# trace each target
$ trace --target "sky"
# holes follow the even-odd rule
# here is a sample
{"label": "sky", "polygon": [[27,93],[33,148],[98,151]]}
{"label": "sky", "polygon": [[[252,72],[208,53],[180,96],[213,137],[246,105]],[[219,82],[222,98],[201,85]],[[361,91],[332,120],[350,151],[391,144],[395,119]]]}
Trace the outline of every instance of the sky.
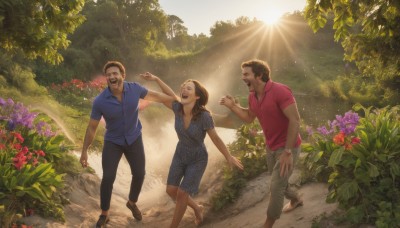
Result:
{"label": "sky", "polygon": [[246,16],[251,19],[256,18],[259,20],[270,20],[270,17],[277,17],[285,13],[290,13],[297,10],[302,11],[306,4],[306,0],[159,0],[162,9],[169,15],[176,15],[184,21],[184,26],[188,28],[188,32],[190,35],[203,33],[207,35],[211,35],[209,31],[216,21],[227,21],[229,20],[233,22],[240,16]]}

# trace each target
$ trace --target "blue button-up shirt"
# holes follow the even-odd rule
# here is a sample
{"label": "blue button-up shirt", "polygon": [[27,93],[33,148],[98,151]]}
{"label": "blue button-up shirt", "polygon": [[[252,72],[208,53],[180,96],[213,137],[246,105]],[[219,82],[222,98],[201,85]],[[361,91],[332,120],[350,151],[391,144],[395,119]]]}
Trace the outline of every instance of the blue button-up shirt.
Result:
{"label": "blue button-up shirt", "polygon": [[104,138],[104,140],[110,141],[119,145],[130,145],[140,136],[141,132],[142,126],[138,117],[139,103],[139,99],[143,98],[147,95],[148,91],[146,88],[137,83],[128,82],[124,82],[122,102],[119,102],[115,96],[113,96],[109,88],[107,88],[94,99],[91,115],[91,119],[100,120],[102,116],[105,120],[106,126],[106,132]]}

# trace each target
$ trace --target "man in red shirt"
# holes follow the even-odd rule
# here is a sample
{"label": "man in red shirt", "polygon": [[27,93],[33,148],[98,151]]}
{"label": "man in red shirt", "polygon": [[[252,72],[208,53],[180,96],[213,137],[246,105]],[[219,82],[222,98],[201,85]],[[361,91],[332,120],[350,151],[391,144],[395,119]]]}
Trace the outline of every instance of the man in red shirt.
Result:
{"label": "man in red shirt", "polygon": [[[300,150],[301,139],[299,134],[300,118],[295,100],[291,91],[286,85],[274,82],[270,78],[270,70],[268,64],[260,60],[251,60],[246,62],[242,63],[242,79],[249,88],[249,108],[244,108],[235,102],[234,98],[228,95],[220,99],[220,104],[227,107],[245,122],[250,123],[257,117],[263,130],[267,146],[267,162],[268,170],[271,175],[271,192],[270,199],[267,211],[267,218],[264,225],[265,228],[271,228],[277,219],[279,219],[282,212],[288,212],[304,204],[295,190],[289,188],[288,180],[293,171],[293,167],[298,157]],[[291,201],[283,207],[284,196]]]}

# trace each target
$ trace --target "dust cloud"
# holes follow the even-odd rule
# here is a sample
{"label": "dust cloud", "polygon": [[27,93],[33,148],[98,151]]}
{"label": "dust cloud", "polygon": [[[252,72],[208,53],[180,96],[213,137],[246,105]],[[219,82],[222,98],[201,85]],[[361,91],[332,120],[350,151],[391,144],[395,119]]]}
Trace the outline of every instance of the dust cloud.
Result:
{"label": "dust cloud", "polygon": [[[146,156],[146,175],[140,196],[139,195],[138,206],[144,210],[148,210],[152,208],[157,208],[157,206],[171,200],[165,192],[166,186],[166,181],[170,165],[178,140],[172,120],[167,121],[160,125],[148,120],[142,118],[141,120],[143,127],[142,131],[144,147]],[[114,183],[113,193],[123,198],[128,198],[131,179],[131,174],[129,165],[124,156],[123,156],[119,164],[116,179]],[[221,164],[224,164],[225,159],[212,142],[207,135],[205,141],[209,156],[209,162],[200,186],[200,191],[207,181],[207,177],[221,169]],[[101,153],[95,152],[90,152],[88,161],[90,165],[95,171],[100,179],[102,176],[101,157]],[[233,142],[235,139],[235,130],[224,128],[216,128],[217,133],[226,144]]]}

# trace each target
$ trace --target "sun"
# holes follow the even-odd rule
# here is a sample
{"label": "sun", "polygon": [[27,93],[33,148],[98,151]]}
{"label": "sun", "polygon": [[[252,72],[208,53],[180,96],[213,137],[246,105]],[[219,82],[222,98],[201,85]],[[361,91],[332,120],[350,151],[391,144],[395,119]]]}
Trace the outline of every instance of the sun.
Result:
{"label": "sun", "polygon": [[278,24],[281,18],[282,14],[281,12],[277,11],[267,11],[269,12],[265,12],[260,18],[260,20],[264,22],[266,25],[270,25],[270,26]]}

